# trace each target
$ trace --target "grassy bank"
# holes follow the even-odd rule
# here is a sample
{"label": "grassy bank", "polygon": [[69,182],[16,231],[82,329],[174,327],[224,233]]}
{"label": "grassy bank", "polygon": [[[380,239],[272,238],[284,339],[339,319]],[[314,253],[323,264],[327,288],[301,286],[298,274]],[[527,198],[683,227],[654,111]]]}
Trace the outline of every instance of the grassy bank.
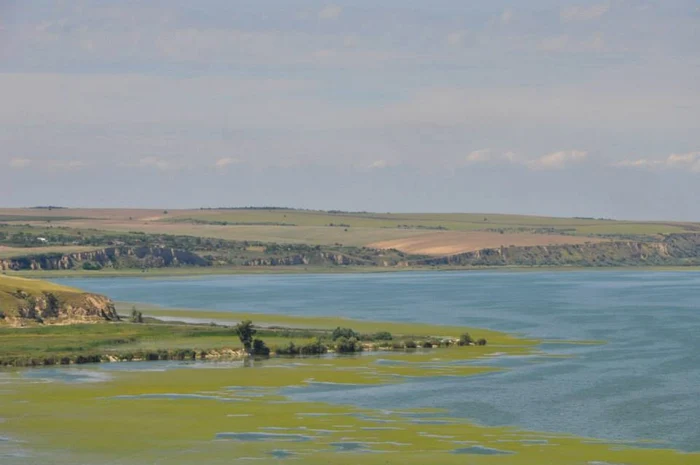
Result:
{"label": "grassy bank", "polygon": [[[122,360],[142,360],[197,359],[238,356],[242,346],[236,333],[231,327],[240,321],[253,319],[257,327],[256,337],[261,338],[274,353],[289,349],[291,343],[300,348],[318,341],[331,351],[336,343],[332,336],[333,329],[339,327],[350,328],[357,333],[358,344],[382,346],[388,349],[404,349],[407,345],[421,347],[428,342],[438,343],[442,338],[457,338],[468,331],[475,339],[485,338],[490,344],[520,350],[534,345],[534,341],[521,340],[505,334],[486,330],[410,324],[365,322],[334,318],[308,318],[277,315],[260,315],[140,308],[146,316],[143,323],[130,323],[125,316],[122,322],[112,322],[58,326],[36,324],[21,328],[0,327],[0,340],[3,349],[0,355],[0,365],[23,366],[35,366]],[[375,340],[374,334],[380,331],[391,333],[391,339]],[[131,307],[121,305],[122,313]]]}

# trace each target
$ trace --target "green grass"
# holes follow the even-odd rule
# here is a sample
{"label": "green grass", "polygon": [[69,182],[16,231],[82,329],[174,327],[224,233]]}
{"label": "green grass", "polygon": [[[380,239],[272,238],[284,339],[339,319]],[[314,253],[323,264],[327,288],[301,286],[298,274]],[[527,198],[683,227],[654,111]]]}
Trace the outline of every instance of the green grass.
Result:
{"label": "green grass", "polygon": [[[232,325],[243,320],[250,319],[260,327],[258,336],[270,346],[285,345],[292,340],[296,344],[306,344],[314,339],[305,329],[328,332],[338,326],[350,327],[361,333],[373,333],[380,330],[391,332],[398,340],[402,337],[428,338],[433,336],[456,337],[468,331],[476,338],[484,337],[493,345],[501,345],[511,347],[532,347],[537,342],[516,338],[503,333],[479,329],[429,325],[356,321],[339,318],[311,318],[280,315],[265,315],[238,313],[205,312],[182,310],[167,310],[138,306],[146,317],[170,317],[183,320],[194,319],[199,320],[191,323],[162,322],[138,324],[120,322],[58,326],[50,325],[38,325],[22,328],[0,327],[0,341],[2,345],[2,360],[9,360],[17,358],[42,360],[49,357],[60,358],[64,356],[118,354],[127,352],[184,349],[200,351],[225,348],[235,350],[241,349],[240,342],[231,328],[206,324],[212,320],[221,325]],[[118,308],[124,314],[129,312],[132,306],[128,304],[121,304]],[[283,335],[285,328],[291,328],[291,336]],[[272,325],[280,329],[266,329]]]}
{"label": "green grass", "polygon": [[67,254],[71,253],[93,251],[99,248],[94,246],[47,246],[43,247],[0,247],[0,259],[22,257],[52,253],[58,253]]}
{"label": "green grass", "polygon": [[[426,229],[398,229],[399,225],[415,228],[432,228],[443,227],[453,231],[505,230],[512,232],[550,229],[559,232],[578,235],[655,236],[662,234],[700,231],[700,223],[617,221],[597,219],[569,218],[483,213],[329,213],[323,211],[244,209],[240,210],[170,210],[168,216],[149,212],[150,217],[141,217],[137,211],[107,210],[67,210],[63,212],[70,220],[61,221],[55,217],[50,217],[55,223],[86,231],[94,228],[111,232],[142,231],[151,233],[180,234],[236,240],[254,240],[268,242],[291,243],[363,245],[379,241],[404,238],[437,231]],[[13,215],[10,210],[5,210],[5,216],[21,217],[27,222],[34,222],[38,225],[46,218],[31,210],[21,210]],[[217,223],[228,222],[230,226],[198,224],[187,224],[191,220]],[[328,227],[332,224],[350,225],[347,232],[344,227]],[[274,226],[275,223],[292,224],[296,226]],[[134,220],[124,219],[133,214]]]}
{"label": "green grass", "polygon": [[47,216],[39,214],[35,215],[14,215],[0,214],[0,222],[16,222],[39,221],[44,221],[48,222],[57,221],[70,221],[75,220],[86,219],[84,217],[74,216]]}
{"label": "green grass", "polygon": [[[350,319],[339,317],[310,317],[270,314],[256,314],[241,312],[223,312],[186,309],[173,309],[138,305],[139,310],[145,315],[157,318],[166,317],[188,319],[195,319],[201,322],[213,321],[223,323],[234,323],[242,320],[251,319],[254,323],[272,326],[281,326],[293,328],[332,329],[339,327],[349,327],[360,333],[374,333],[378,331],[388,331],[395,335],[407,335],[419,337],[429,337],[433,336],[448,337],[458,337],[467,331],[475,338],[485,337],[491,345],[503,345],[508,346],[523,345],[534,346],[537,341],[520,338],[504,333],[481,328],[416,323],[382,322]],[[117,308],[130,308],[131,304],[119,304]]]}
{"label": "green grass", "polygon": [[[403,225],[432,228],[441,226],[450,230],[465,231],[492,229],[512,229],[523,228],[538,229],[551,228],[564,231],[569,230],[578,234],[662,234],[689,231],[688,226],[699,226],[679,223],[642,222],[532,216],[479,213],[341,213],[334,214],[316,211],[282,210],[204,210],[188,212],[176,212],[174,216],[162,219],[163,222],[180,222],[192,219],[203,221],[238,223],[291,223],[301,227],[322,227],[331,224],[346,224],[353,228],[396,228]],[[294,234],[291,230],[288,235]]]}

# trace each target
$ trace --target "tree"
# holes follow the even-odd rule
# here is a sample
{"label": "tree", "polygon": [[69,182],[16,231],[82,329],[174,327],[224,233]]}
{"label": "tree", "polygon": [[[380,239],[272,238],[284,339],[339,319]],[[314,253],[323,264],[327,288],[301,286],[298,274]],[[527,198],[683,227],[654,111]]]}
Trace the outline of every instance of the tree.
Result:
{"label": "tree", "polygon": [[46,297],[47,307],[42,313],[43,318],[52,318],[58,317],[60,306],[59,300],[55,294],[51,293],[46,293],[45,295]]}
{"label": "tree", "polygon": [[252,320],[244,320],[235,326],[235,330],[237,334],[247,353],[251,353],[253,345],[253,338],[257,331],[253,327]]}

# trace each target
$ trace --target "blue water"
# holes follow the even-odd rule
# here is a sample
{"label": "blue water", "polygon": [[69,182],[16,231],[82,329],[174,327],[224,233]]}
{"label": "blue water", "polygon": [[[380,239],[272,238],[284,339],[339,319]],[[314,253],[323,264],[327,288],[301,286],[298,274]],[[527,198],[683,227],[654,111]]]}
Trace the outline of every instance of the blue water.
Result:
{"label": "blue water", "polygon": [[108,295],[114,299],[173,307],[303,315],[339,315],[359,319],[419,322],[479,326],[541,338],[604,340],[602,345],[543,344],[544,350],[568,354],[571,358],[517,358],[501,363],[509,368],[505,372],[464,378],[438,378],[414,380],[398,385],[343,388],[330,385],[315,385],[288,391],[296,399],[345,403],[374,408],[442,407],[453,416],[462,416],[487,425],[509,425],[541,431],[563,432],[584,436],[625,441],[649,439],[662,441],[664,446],[690,451],[700,450],[700,273],[594,271],[590,272],[545,272],[539,273],[477,272],[313,275],[216,276],[187,279],[148,279],[138,278],[64,279],[59,282]]}

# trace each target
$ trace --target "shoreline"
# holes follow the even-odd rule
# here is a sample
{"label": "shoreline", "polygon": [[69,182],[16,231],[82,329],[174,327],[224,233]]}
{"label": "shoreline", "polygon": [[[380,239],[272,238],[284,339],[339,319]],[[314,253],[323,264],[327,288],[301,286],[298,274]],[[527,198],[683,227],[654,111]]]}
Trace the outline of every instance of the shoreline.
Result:
{"label": "shoreline", "polygon": [[554,272],[566,273],[574,272],[700,272],[700,266],[629,266],[607,267],[563,266],[546,266],[536,267],[514,266],[492,267],[418,267],[392,268],[339,266],[339,267],[286,267],[228,267],[196,268],[192,267],[172,268],[154,268],[144,271],[139,269],[105,270],[96,271],[74,270],[2,271],[8,276],[43,279],[58,278],[115,278],[122,277],[165,278],[170,277],[193,278],[211,276],[242,275],[246,276],[257,275],[290,275],[351,274],[401,273],[475,272],[488,272],[539,273]]}

